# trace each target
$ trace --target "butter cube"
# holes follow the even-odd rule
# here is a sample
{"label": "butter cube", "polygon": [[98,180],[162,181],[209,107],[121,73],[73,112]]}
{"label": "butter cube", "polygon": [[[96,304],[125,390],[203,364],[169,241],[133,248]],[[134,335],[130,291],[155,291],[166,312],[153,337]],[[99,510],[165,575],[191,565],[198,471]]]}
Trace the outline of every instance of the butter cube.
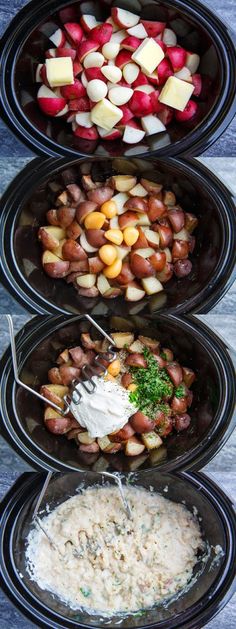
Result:
{"label": "butter cube", "polygon": [[184,110],[194,90],[194,86],[186,81],[179,79],[173,76],[169,77],[160,94],[159,99],[161,103],[169,106],[180,111]]}
{"label": "butter cube", "polygon": [[164,53],[162,49],[158,44],[153,38],[146,38],[135,51],[132,56],[132,59],[142,68],[149,74],[152,74],[157,67],[164,58]]}
{"label": "butter cube", "polygon": [[71,57],[62,57],[60,58],[56,58],[46,59],[46,71],[47,79],[51,87],[58,87],[66,85],[69,85],[74,83],[73,69],[73,65]]}
{"label": "butter cube", "polygon": [[124,113],[120,109],[111,103],[108,99],[104,98],[95,105],[91,111],[91,119],[93,123],[109,131],[111,129],[120,121]]}

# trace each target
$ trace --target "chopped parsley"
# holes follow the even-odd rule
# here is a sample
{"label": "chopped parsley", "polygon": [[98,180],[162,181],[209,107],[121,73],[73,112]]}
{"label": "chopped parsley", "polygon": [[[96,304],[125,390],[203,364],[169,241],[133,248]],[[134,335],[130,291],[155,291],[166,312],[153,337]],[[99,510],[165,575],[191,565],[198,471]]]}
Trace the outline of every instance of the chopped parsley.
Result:
{"label": "chopped parsley", "polygon": [[175,397],[180,398],[185,397],[186,393],[186,390],[184,385],[181,384],[176,388],[174,393]]}
{"label": "chopped parsley", "polygon": [[131,367],[130,370],[134,382],[137,386],[136,390],[130,393],[129,399],[135,406],[141,410],[151,418],[156,417],[157,410],[161,410],[167,414],[168,405],[162,404],[163,400],[172,394],[173,386],[170,378],[164,367],[160,368],[153,355],[148,348],[144,348],[143,353],[147,363],[147,368]]}
{"label": "chopped parsley", "polygon": [[80,590],[84,597],[86,597],[86,598],[90,596],[91,594],[91,590],[90,588],[82,587],[81,586]]}

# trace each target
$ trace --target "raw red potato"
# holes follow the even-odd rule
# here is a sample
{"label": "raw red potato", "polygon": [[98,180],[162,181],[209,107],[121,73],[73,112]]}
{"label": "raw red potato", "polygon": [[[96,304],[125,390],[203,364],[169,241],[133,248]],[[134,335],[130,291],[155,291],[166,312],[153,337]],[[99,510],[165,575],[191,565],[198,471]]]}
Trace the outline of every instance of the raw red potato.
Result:
{"label": "raw red potato", "polygon": [[[131,332],[117,332],[111,333],[117,348],[117,358],[111,365],[104,360],[104,354],[107,350],[107,342],[93,339],[88,331],[80,334],[79,346],[66,348],[59,354],[54,366],[49,369],[48,374],[49,384],[42,385],[40,392],[48,399],[44,414],[45,427],[53,434],[66,436],[68,440],[74,440],[80,451],[99,455],[103,453],[111,455],[122,451],[126,456],[135,457],[146,450],[147,456],[152,450],[160,448],[169,435],[186,430],[192,421],[188,410],[191,406],[193,401],[193,392],[190,388],[197,377],[192,369],[181,365],[175,361],[173,351],[169,348],[161,347],[160,342],[156,339],[141,335],[137,337]],[[86,428],[82,428],[79,423],[70,413],[65,417],[51,407],[49,402],[56,402],[63,410],[64,406],[64,396],[68,394],[73,380],[80,376],[82,365],[94,363],[95,355],[100,354],[99,360],[108,367],[108,375],[131,393],[137,390],[139,379],[135,385],[135,376],[140,368],[144,370],[148,369],[147,350],[148,356],[157,360],[160,369],[165,370],[166,374],[170,376],[169,383],[170,389],[169,394],[164,397],[164,392],[156,405],[148,406],[148,399],[142,398],[142,402],[150,411],[138,409],[130,417],[126,424],[119,430],[101,438],[92,438]],[[120,361],[119,352],[122,352]]]}
{"label": "raw red potato", "polygon": [[[183,48],[178,42],[176,35],[166,22],[143,20],[137,14],[118,7],[111,7],[111,16],[103,22],[98,22],[94,15],[83,14],[78,22],[77,12],[70,9],[59,11],[60,26],[50,36],[50,45],[55,47],[45,51],[45,57],[36,69],[36,82],[42,83],[37,96],[39,106],[46,116],[60,116],[66,120],[67,124],[72,124],[72,130],[76,138],[91,142],[123,140],[126,144],[138,144],[147,136],[164,133],[175,117],[177,123],[188,125],[198,121],[199,106],[196,101],[209,87],[201,74],[197,73],[200,60],[199,55]],[[75,117],[82,112],[90,112],[90,126],[83,120]]]}
{"label": "raw red potato", "polygon": [[81,295],[93,298],[101,296],[107,300],[123,295],[127,301],[140,301],[146,296],[162,291],[171,278],[184,278],[192,271],[192,263],[189,257],[195,248],[195,239],[192,234],[198,223],[196,216],[190,212],[185,212],[177,202],[175,194],[170,190],[164,190],[161,184],[143,178],[138,182],[137,177],[129,175],[114,175],[104,182],[93,182],[91,175],[83,175],[80,187],[77,183],[68,184],[55,200],[55,207],[48,211],[46,215],[49,224],[39,228],[38,238],[44,250],[42,261],[44,271],[52,278],[65,278]]}

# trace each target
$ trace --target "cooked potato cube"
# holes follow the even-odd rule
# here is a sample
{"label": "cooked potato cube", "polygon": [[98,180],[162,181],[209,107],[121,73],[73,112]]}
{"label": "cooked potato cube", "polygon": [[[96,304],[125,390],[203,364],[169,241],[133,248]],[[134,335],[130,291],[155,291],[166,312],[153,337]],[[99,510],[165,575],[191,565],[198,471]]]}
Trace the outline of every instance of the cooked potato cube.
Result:
{"label": "cooked potato cube", "polygon": [[136,437],[130,437],[132,438],[128,439],[125,445],[125,452],[126,456],[136,456],[140,454],[144,451],[145,447]]}
{"label": "cooked potato cube", "polygon": [[95,442],[95,438],[90,437],[89,433],[86,431],[78,434],[77,438],[80,443],[84,444],[89,445]]}
{"label": "cooked potato cube", "polygon": [[158,434],[153,431],[150,432],[141,434],[141,438],[145,446],[148,450],[153,450],[151,449],[159,448],[162,444],[163,443],[162,440]]}
{"label": "cooked potato cube", "polygon": [[119,332],[117,333],[112,333],[111,335],[114,341],[117,348],[120,349],[124,348],[126,345],[129,346],[133,343],[134,339],[134,334],[125,332]]}

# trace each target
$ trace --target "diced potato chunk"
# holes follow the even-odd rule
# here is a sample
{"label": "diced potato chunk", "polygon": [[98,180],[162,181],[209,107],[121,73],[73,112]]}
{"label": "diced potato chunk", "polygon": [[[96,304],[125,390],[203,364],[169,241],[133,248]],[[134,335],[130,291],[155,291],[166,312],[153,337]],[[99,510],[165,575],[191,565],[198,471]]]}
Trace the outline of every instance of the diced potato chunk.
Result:
{"label": "diced potato chunk", "polygon": [[95,442],[95,438],[90,437],[89,433],[87,431],[79,433],[77,437],[80,443],[84,444],[89,445]]}
{"label": "diced potato chunk", "polygon": [[134,334],[127,332],[116,332],[111,334],[117,348],[120,349],[124,348],[126,345],[129,346],[133,343],[134,339]]}
{"label": "diced potato chunk", "polygon": [[148,450],[153,450],[151,449],[159,448],[162,444],[163,443],[161,438],[158,434],[153,431],[150,432],[141,434],[141,438],[145,446]]}
{"label": "diced potato chunk", "polygon": [[143,343],[139,340],[135,340],[129,347],[129,352],[134,353],[142,353],[144,348],[144,347]]}
{"label": "diced potato chunk", "polygon": [[146,277],[148,278],[144,278],[141,280],[144,289],[147,294],[150,295],[160,292],[163,290],[163,286],[159,280],[157,278],[153,277]]}
{"label": "diced potato chunk", "polygon": [[128,456],[136,456],[140,454],[144,451],[145,447],[136,437],[130,437],[132,438],[128,439],[125,445],[125,454]]}

